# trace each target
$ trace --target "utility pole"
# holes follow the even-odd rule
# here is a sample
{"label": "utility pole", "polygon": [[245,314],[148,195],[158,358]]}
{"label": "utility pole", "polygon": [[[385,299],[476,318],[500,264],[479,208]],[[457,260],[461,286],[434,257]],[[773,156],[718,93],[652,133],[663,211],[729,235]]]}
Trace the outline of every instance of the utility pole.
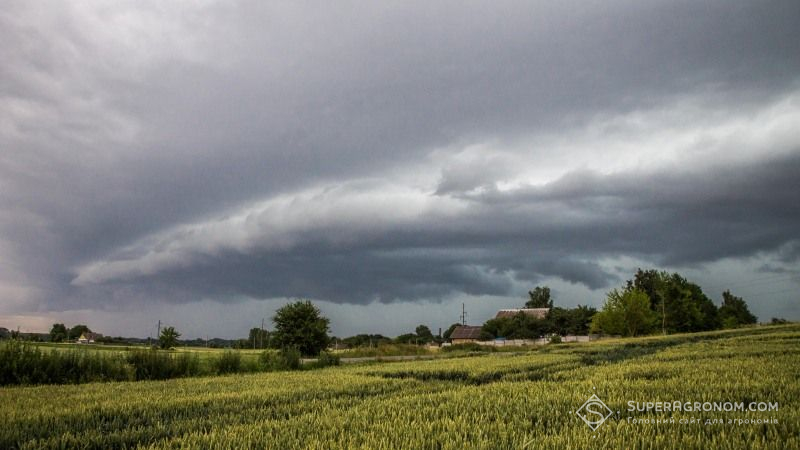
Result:
{"label": "utility pole", "polygon": [[264,349],[264,338],[263,340],[264,334],[264,318],[262,318],[261,324],[260,341],[260,348]]}
{"label": "utility pole", "polygon": [[466,320],[467,314],[465,308],[465,303],[462,303],[462,312],[461,317],[462,325],[466,325]]}
{"label": "utility pole", "polygon": [[161,322],[160,318],[158,321],[158,328],[157,335],[157,339],[160,338]]}

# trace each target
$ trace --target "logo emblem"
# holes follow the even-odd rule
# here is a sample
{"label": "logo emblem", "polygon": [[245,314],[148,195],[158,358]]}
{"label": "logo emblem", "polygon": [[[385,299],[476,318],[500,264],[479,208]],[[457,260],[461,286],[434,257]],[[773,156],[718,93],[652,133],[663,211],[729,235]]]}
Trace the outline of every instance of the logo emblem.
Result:
{"label": "logo emblem", "polygon": [[608,417],[612,415],[612,411],[608,407],[596,394],[593,394],[575,413],[594,431],[602,425]]}

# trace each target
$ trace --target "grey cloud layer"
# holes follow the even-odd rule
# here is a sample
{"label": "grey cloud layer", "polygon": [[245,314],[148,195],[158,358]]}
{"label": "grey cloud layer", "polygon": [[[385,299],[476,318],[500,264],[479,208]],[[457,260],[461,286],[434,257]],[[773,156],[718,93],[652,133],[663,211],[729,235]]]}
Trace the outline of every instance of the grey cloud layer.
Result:
{"label": "grey cloud layer", "polygon": [[[199,6],[136,2],[106,6],[11,3],[0,16],[0,245],[0,292],[9,308],[52,309],[97,306],[101,301],[138,302],[145,298],[179,301],[207,298],[305,296],[357,303],[434,298],[450,293],[511,294],[515,280],[533,281],[550,274],[597,289],[617,280],[598,259],[625,253],[676,266],[780,250],[784,264],[796,264],[791,242],[798,240],[797,184],[799,140],[786,127],[796,116],[799,66],[798,2],[632,2],[524,3],[349,4],[336,6],[223,3]],[[696,132],[681,120],[712,123],[712,132]],[[676,113],[666,118],[652,112],[662,108]],[[672,149],[673,129],[684,141]],[[660,161],[662,153],[687,162]],[[761,129],[747,128],[748,117]],[[698,108],[675,107],[684,101]]]}
{"label": "grey cloud layer", "polygon": [[548,274],[597,289],[618,280],[594,261],[623,254],[636,255],[663,265],[676,266],[751,255],[760,251],[775,251],[797,239],[800,211],[796,198],[800,188],[800,152],[747,166],[724,167],[697,173],[618,174],[603,176],[590,172],[574,172],[546,186],[480,194],[467,200],[419,194],[428,202],[416,201],[412,196],[370,195],[341,188],[318,196],[297,196],[287,210],[264,205],[238,217],[181,228],[134,246],[118,258],[93,264],[81,270],[74,282],[81,285],[148,278],[192,292],[263,297],[302,296],[360,303],[443,296],[455,291],[477,294],[509,295],[513,279],[533,281]]}

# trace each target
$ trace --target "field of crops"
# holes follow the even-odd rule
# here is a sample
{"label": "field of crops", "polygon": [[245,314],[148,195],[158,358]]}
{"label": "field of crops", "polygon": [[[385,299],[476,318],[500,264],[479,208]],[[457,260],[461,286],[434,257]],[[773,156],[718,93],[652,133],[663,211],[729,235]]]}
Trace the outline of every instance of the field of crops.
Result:
{"label": "field of crops", "polygon": [[[582,448],[800,448],[800,325],[790,325],[690,335],[550,346],[525,354],[494,354],[438,360],[342,366],[313,371],[264,373],[156,381],[0,388],[0,448],[320,448],[546,448],[559,449]],[[775,411],[628,412],[628,402],[765,402],[780,405]],[[574,413],[594,393],[614,412],[595,432]]]}

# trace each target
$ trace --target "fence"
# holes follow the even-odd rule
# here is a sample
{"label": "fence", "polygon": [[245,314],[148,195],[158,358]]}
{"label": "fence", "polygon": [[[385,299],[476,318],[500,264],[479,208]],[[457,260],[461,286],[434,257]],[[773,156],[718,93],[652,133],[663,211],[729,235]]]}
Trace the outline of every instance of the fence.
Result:
{"label": "fence", "polygon": [[[546,337],[547,338],[531,339],[498,339],[491,341],[477,341],[476,344],[488,346],[523,346],[544,345],[550,343],[550,338]],[[561,337],[561,342],[587,342],[596,340],[601,337],[598,335],[585,335],[579,336],[570,335]]]}

